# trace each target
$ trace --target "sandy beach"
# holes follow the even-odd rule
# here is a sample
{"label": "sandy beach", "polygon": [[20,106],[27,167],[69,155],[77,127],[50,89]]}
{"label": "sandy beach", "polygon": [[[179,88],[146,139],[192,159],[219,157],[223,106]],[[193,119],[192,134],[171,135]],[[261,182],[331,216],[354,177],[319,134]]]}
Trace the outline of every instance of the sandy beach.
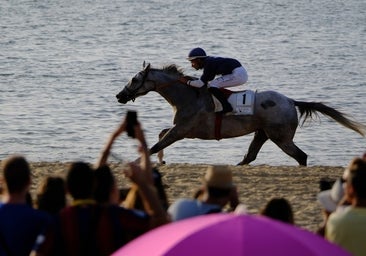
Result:
{"label": "sandy beach", "polygon": [[[254,166],[229,166],[233,172],[233,179],[238,188],[239,195],[241,203],[245,204],[251,214],[255,214],[265,205],[267,201],[274,197],[284,197],[292,204],[295,217],[295,221],[297,225],[311,231],[315,231],[322,220],[321,212],[321,208],[316,199],[316,195],[320,191],[319,182],[321,178],[335,179],[341,176],[343,172],[343,167],[317,166],[308,167],[286,166],[270,166],[266,165]],[[194,192],[201,184],[201,177],[204,175],[207,165],[203,164],[169,164],[158,167],[163,176],[163,181],[166,186],[166,191],[170,202],[181,197],[192,197]],[[38,163],[30,163],[34,174],[33,180],[32,193],[34,193],[39,181],[45,176],[51,174],[64,175],[67,169],[68,163],[54,162],[36,162]],[[117,178],[120,188],[125,188],[130,185],[129,181],[119,172],[121,166],[112,163],[111,166]]]}

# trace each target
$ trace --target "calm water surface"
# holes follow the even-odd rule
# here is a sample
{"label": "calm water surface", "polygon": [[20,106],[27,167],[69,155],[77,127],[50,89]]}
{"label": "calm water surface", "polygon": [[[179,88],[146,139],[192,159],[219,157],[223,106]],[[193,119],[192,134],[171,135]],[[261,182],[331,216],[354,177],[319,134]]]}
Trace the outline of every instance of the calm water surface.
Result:
{"label": "calm water surface", "polygon": [[[172,109],[157,93],[151,93],[126,105],[117,104],[115,96],[135,73],[141,70],[144,59],[157,67],[173,63],[182,67],[187,74],[200,76],[199,72],[193,71],[185,57],[191,48],[201,46],[211,55],[236,57],[248,68],[249,81],[245,88],[256,90],[276,90],[294,99],[306,101],[321,101],[350,115],[360,122],[366,123],[366,49],[366,2],[362,0],[338,1],[331,0],[309,1],[262,0],[256,1],[219,1],[175,0],[135,1],[123,0],[115,1],[61,0],[57,1],[41,0],[2,0],[0,7],[0,143],[0,160],[12,153],[24,154],[31,161],[65,161],[82,160],[95,162],[110,133],[116,128],[128,109],[137,110],[145,131],[149,145],[154,145],[160,130],[169,127],[172,121]],[[346,165],[352,157],[359,155],[366,150],[364,138],[322,116],[318,121],[314,121],[298,129],[295,139],[296,144],[309,154],[309,165]],[[166,162],[209,163],[235,164],[241,160],[253,136],[247,136],[219,141],[184,140],[174,144],[166,150]],[[254,164],[285,165],[297,165],[295,161],[286,155],[271,142],[266,142]],[[115,145],[113,151],[128,161],[136,157],[136,144],[123,135]]]}

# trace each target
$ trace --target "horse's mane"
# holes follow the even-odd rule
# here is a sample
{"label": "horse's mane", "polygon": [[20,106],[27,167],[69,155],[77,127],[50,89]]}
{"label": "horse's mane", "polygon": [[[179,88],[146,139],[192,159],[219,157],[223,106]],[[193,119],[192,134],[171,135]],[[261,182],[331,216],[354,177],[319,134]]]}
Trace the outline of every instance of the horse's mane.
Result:
{"label": "horse's mane", "polygon": [[163,68],[161,70],[169,74],[175,75],[184,76],[183,69],[174,64],[170,64],[170,65],[163,66]]}
{"label": "horse's mane", "polygon": [[[183,71],[183,68],[180,67],[175,64],[169,64],[164,66],[163,67],[158,69],[159,68],[152,68],[153,70],[160,71],[166,74],[174,76],[183,77],[181,76],[189,77],[191,79],[198,79],[192,76],[186,76]],[[195,89],[197,89],[198,88],[192,87],[190,88]]]}

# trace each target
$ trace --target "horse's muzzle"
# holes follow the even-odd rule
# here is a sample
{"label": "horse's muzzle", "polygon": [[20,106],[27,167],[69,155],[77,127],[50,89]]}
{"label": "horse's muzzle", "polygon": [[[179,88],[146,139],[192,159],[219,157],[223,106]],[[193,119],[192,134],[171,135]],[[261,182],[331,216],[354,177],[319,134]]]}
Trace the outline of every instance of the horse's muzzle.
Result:
{"label": "horse's muzzle", "polygon": [[116,95],[116,97],[119,103],[125,104],[132,99],[130,96],[123,91],[122,91]]}

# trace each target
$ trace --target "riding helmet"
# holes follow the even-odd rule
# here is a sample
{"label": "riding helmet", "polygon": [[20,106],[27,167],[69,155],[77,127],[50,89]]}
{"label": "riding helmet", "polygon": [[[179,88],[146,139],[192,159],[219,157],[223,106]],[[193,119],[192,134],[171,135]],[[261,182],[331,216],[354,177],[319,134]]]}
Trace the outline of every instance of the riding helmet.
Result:
{"label": "riding helmet", "polygon": [[207,57],[206,52],[201,48],[196,48],[192,49],[189,53],[187,58],[189,61],[199,58],[203,58]]}

